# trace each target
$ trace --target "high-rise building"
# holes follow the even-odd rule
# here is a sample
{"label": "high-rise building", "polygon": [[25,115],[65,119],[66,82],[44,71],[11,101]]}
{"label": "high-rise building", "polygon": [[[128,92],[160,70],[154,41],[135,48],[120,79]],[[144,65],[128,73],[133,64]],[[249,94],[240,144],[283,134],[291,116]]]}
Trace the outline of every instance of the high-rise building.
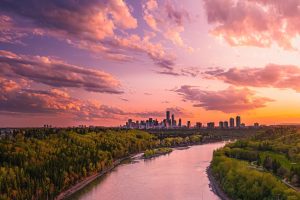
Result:
{"label": "high-rise building", "polygon": [[190,128],[191,126],[191,122],[189,121],[187,121],[187,128]]}
{"label": "high-rise building", "polygon": [[241,127],[241,118],[242,117],[238,116],[236,118],[236,127],[239,127],[237,128]]}
{"label": "high-rise building", "polygon": [[224,121],[224,128],[228,128],[229,127],[228,122],[229,121]]}
{"label": "high-rise building", "polygon": [[174,127],[175,125],[175,117],[173,113],[172,115],[171,122],[171,126]]}
{"label": "high-rise building", "polygon": [[166,120],[169,121],[170,119],[170,111],[166,111]]}
{"label": "high-rise building", "polygon": [[182,125],[182,123],[181,118],[179,118],[178,125],[180,128]]}
{"label": "high-rise building", "polygon": [[208,123],[207,124],[207,128],[212,129],[215,127],[215,123],[214,122],[210,122]]}
{"label": "high-rise building", "polygon": [[166,111],[166,127],[169,127],[171,123],[170,115],[170,111]]}
{"label": "high-rise building", "polygon": [[200,129],[202,127],[202,123],[200,122],[196,122],[196,128]]}
{"label": "high-rise building", "polygon": [[166,127],[167,127],[167,120],[165,118],[163,121],[163,126]]}
{"label": "high-rise building", "polygon": [[132,119],[128,119],[128,128],[132,128],[133,123],[132,125],[133,122]]}
{"label": "high-rise building", "polygon": [[229,122],[230,120],[229,124],[230,122],[230,128],[234,128],[234,118],[230,118]]}
{"label": "high-rise building", "polygon": [[257,128],[259,127],[259,123],[254,123],[254,127]]}
{"label": "high-rise building", "polygon": [[224,127],[224,123],[225,122],[221,121],[219,123],[219,128],[223,129]]}

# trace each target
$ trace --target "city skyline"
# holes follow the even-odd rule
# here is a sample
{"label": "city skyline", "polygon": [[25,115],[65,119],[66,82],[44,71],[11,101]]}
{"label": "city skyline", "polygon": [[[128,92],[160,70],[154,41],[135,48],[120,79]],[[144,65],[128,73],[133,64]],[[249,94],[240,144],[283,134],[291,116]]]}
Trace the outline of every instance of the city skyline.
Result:
{"label": "city skyline", "polygon": [[180,116],[178,118],[178,124],[176,119],[175,114],[167,110],[165,118],[159,119],[154,119],[150,115],[148,119],[138,120],[130,119],[125,123],[127,124],[120,125],[121,128],[136,129],[165,129],[196,128],[219,128],[223,129],[234,128],[257,127],[259,127],[259,122],[256,122],[252,124],[248,124],[242,123],[241,116],[237,115],[235,119],[231,117],[227,120],[223,121],[219,121],[219,126],[216,126],[214,121],[207,122],[206,126],[203,122],[198,121],[192,122],[188,119],[186,119],[186,123],[181,123],[184,122]]}
{"label": "city skyline", "polygon": [[165,118],[165,109],[194,123],[200,121],[204,124],[215,120],[216,125],[232,116],[241,115],[245,124],[257,123],[269,125],[280,124],[300,124],[300,61],[299,57],[300,31],[298,24],[300,14],[298,1],[289,1],[284,3],[280,1],[206,0],[189,0],[185,1],[173,0],[144,0],[140,1],[118,0],[47,1],[42,2],[30,0],[22,1],[0,1],[0,127],[38,127],[48,124],[59,127],[76,126],[80,124],[99,126],[118,126],[129,118],[141,120],[150,116],[154,118]]}

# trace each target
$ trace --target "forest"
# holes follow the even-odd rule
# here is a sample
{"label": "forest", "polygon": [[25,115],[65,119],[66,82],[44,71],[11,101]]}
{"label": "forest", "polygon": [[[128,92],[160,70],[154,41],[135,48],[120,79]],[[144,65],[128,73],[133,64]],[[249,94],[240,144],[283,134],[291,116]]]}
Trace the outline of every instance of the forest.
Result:
{"label": "forest", "polygon": [[19,132],[12,137],[8,137],[0,139],[0,200],[7,200],[12,199],[16,200],[31,199],[54,199],[58,194],[86,177],[102,171],[112,166],[115,161],[133,154],[147,150],[162,147],[169,147],[180,146],[198,143],[202,141],[202,135],[194,135],[183,138],[177,137],[160,139],[146,132],[137,130],[108,130],[95,132],[64,130],[53,132],[38,130],[27,131],[23,133]]}
{"label": "forest", "polygon": [[251,200],[258,199],[280,199],[285,200],[300,199],[300,143],[300,132],[297,128],[279,127],[260,131],[255,135],[248,139],[242,139],[232,143],[227,144],[225,147],[214,152],[213,160],[211,166],[213,175],[218,181],[221,187],[228,196],[234,199],[247,199]]}

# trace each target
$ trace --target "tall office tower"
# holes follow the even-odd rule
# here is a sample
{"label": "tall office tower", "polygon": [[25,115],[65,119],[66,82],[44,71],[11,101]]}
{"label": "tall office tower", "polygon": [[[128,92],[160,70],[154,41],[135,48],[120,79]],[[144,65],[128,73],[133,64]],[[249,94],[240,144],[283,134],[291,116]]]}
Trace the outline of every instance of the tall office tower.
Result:
{"label": "tall office tower", "polygon": [[223,129],[224,127],[224,123],[225,122],[221,121],[219,123],[219,128]]}
{"label": "tall office tower", "polygon": [[189,121],[187,121],[187,128],[190,128],[191,126],[191,122]]}
{"label": "tall office tower", "polygon": [[128,119],[128,128],[132,128],[132,121],[133,123],[132,119]]}
{"label": "tall office tower", "polygon": [[171,119],[171,126],[174,127],[175,125],[175,119],[174,114],[172,114]]}
{"label": "tall office tower", "polygon": [[224,121],[224,128],[228,128],[229,126],[228,125],[228,121]]}
{"label": "tall office tower", "polygon": [[242,117],[238,116],[236,118],[236,127],[241,127],[241,118]]}
{"label": "tall office tower", "polygon": [[170,125],[171,120],[170,119],[170,111],[166,111],[166,123],[168,128]]}
{"label": "tall office tower", "polygon": [[180,128],[182,125],[182,123],[181,118],[179,118],[178,125]]}
{"label": "tall office tower", "polygon": [[230,128],[234,128],[234,118],[230,118]]}

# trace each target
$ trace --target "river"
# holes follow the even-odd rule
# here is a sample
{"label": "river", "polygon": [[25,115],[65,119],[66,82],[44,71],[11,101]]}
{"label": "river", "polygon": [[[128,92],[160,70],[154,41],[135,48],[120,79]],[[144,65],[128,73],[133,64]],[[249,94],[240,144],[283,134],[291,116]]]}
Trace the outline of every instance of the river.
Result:
{"label": "river", "polygon": [[209,165],[212,158],[213,150],[224,146],[225,142],[220,142],[218,143],[212,143],[194,146],[188,149],[182,150],[174,150],[171,154],[158,157],[149,160],[145,160],[136,158],[129,162],[123,164],[117,167],[111,172],[102,177],[99,178],[80,191],[71,196],[69,199],[82,200],[168,200],[219,200],[220,198],[211,191],[208,178],[206,173],[206,169]]}

